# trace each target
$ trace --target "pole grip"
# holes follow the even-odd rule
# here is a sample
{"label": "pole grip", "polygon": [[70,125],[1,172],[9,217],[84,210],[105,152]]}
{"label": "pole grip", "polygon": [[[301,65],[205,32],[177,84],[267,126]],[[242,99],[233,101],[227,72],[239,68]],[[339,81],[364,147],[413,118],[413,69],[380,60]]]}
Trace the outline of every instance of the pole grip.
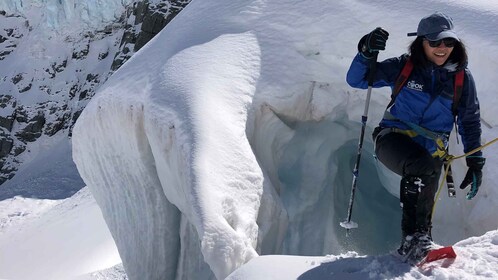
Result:
{"label": "pole grip", "polygon": [[374,51],[374,56],[370,61],[368,77],[368,85],[369,87],[373,86],[373,82],[375,77],[376,71],[377,61],[379,52],[377,50],[375,53]]}

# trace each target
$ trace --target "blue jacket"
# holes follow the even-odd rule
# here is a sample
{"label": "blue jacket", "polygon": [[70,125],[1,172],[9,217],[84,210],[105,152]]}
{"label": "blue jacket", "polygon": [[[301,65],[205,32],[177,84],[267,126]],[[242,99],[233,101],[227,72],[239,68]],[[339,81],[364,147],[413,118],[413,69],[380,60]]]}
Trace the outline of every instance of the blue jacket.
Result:
{"label": "blue jacket", "polygon": [[[440,67],[433,64],[426,68],[414,67],[410,76],[396,98],[394,105],[389,108],[390,113],[395,119],[384,117],[380,123],[380,127],[394,127],[407,130],[411,129],[406,123],[412,123],[431,131],[449,135],[453,127],[454,119],[452,108],[454,89],[454,77],[457,71],[456,66],[446,66]],[[469,70],[465,68],[464,82],[463,89],[457,113],[458,130],[464,146],[464,152],[468,152],[480,146],[481,128],[479,103],[477,97],[474,80]],[[373,86],[375,88],[386,86],[393,88],[395,82],[407,60],[408,54],[400,57],[392,58],[377,63]],[[347,74],[347,81],[350,86],[363,89],[368,88],[367,76],[369,61],[358,53],[353,60]],[[436,150],[435,141],[419,135],[412,139],[426,148],[432,155]],[[479,151],[473,155],[483,155]]]}

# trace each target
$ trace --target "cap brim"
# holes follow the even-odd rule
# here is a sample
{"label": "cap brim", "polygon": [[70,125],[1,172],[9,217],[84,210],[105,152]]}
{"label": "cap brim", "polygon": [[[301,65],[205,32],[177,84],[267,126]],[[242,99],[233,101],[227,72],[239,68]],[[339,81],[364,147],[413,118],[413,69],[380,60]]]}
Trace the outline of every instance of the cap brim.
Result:
{"label": "cap brim", "polygon": [[429,34],[425,35],[426,38],[431,41],[435,41],[440,40],[446,38],[453,38],[457,40],[458,41],[460,41],[456,33],[451,30],[448,30],[437,33]]}

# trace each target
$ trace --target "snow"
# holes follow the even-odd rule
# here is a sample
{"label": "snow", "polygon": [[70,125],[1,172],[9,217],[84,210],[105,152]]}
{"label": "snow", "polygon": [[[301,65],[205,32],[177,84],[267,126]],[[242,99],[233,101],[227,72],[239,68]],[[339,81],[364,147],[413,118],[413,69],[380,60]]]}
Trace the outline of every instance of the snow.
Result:
{"label": "snow", "polygon": [[121,261],[113,239],[102,216],[100,209],[88,188],[83,188],[84,184],[78,175],[76,167],[71,158],[71,142],[66,138],[61,138],[53,145],[45,145],[45,150],[39,153],[11,180],[2,185],[0,192],[0,258],[0,279],[71,279],[81,275],[91,274],[118,265]]}
{"label": "snow", "polygon": [[[2,202],[2,204],[9,204],[17,205],[16,200],[20,199],[28,206],[20,212],[9,213],[8,217],[25,216],[17,227],[9,226],[10,230],[3,233],[0,245],[2,249],[0,256],[2,271],[2,278],[11,279],[65,279],[107,268],[120,263],[120,258],[113,241],[106,226],[99,208],[89,191],[86,187],[71,198],[58,203],[54,201],[35,202],[30,199],[23,199],[16,197]],[[38,213],[29,212],[30,208],[37,211]]]}
{"label": "snow", "polygon": [[277,256],[273,255],[257,257],[230,275],[226,280],[267,279],[277,280],[292,279],[306,280],[329,279],[495,279],[498,275],[496,269],[498,262],[496,247],[497,245],[498,231],[491,231],[482,236],[472,238],[456,243],[454,249],[457,255],[456,259],[441,260],[424,265],[420,268],[414,268],[407,264],[401,263],[399,259],[393,255],[371,256],[363,256],[353,252],[335,256],[331,255],[319,257]]}
{"label": "snow", "polygon": [[[348,238],[339,223],[344,220],[349,200],[351,175],[366,93],[346,86],[345,76],[360,37],[379,25],[390,32],[387,50],[380,55],[381,59],[402,54],[411,40],[405,34],[415,30],[420,18],[439,9],[453,16],[459,34],[468,46],[470,65],[478,88],[483,122],[483,142],[498,138],[498,123],[493,113],[498,101],[495,96],[494,74],[498,72],[498,48],[495,24],[498,14],[498,4],[488,1],[366,1],[289,1],[240,0],[224,1],[205,0],[192,2],[157,36],[137,53],[105,83],[83,112],[75,127],[72,140],[72,157],[87,188],[75,179],[77,193],[67,192],[57,201],[32,195],[6,194],[0,202],[0,278],[27,279],[124,279],[124,269],[129,279],[347,279],[467,279],[498,278],[498,221],[495,215],[498,209],[497,145],[487,148],[483,187],[473,201],[465,201],[465,191],[457,191],[457,199],[449,199],[443,191],[437,203],[433,231],[436,243],[455,244],[457,259],[416,268],[403,264],[390,253],[399,243],[399,210],[397,197],[397,178],[379,166],[372,155],[370,133],[378,122],[389,99],[388,89],[373,89],[353,220],[359,224]],[[47,182],[42,185],[66,189],[70,184],[58,186],[55,179],[77,173],[70,163],[54,166],[55,170],[68,172],[29,172],[30,168],[1,188],[19,190],[40,188],[28,182]],[[69,143],[49,146],[32,161],[55,160],[69,162]],[[454,181],[461,182],[466,170],[462,159],[453,164]],[[458,156],[463,151],[452,136],[451,150]],[[3,3],[13,10],[15,1]],[[78,1],[86,6],[92,1]]]}

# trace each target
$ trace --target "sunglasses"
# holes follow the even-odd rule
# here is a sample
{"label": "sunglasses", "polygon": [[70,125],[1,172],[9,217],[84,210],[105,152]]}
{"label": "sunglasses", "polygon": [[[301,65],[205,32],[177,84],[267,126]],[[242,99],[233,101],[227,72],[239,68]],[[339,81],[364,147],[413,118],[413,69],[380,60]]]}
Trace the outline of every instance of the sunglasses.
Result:
{"label": "sunglasses", "polygon": [[440,40],[434,41],[427,40],[429,44],[429,46],[435,48],[435,47],[439,47],[443,42],[446,47],[450,48],[454,47],[456,43],[456,39],[452,38],[445,38]]}

